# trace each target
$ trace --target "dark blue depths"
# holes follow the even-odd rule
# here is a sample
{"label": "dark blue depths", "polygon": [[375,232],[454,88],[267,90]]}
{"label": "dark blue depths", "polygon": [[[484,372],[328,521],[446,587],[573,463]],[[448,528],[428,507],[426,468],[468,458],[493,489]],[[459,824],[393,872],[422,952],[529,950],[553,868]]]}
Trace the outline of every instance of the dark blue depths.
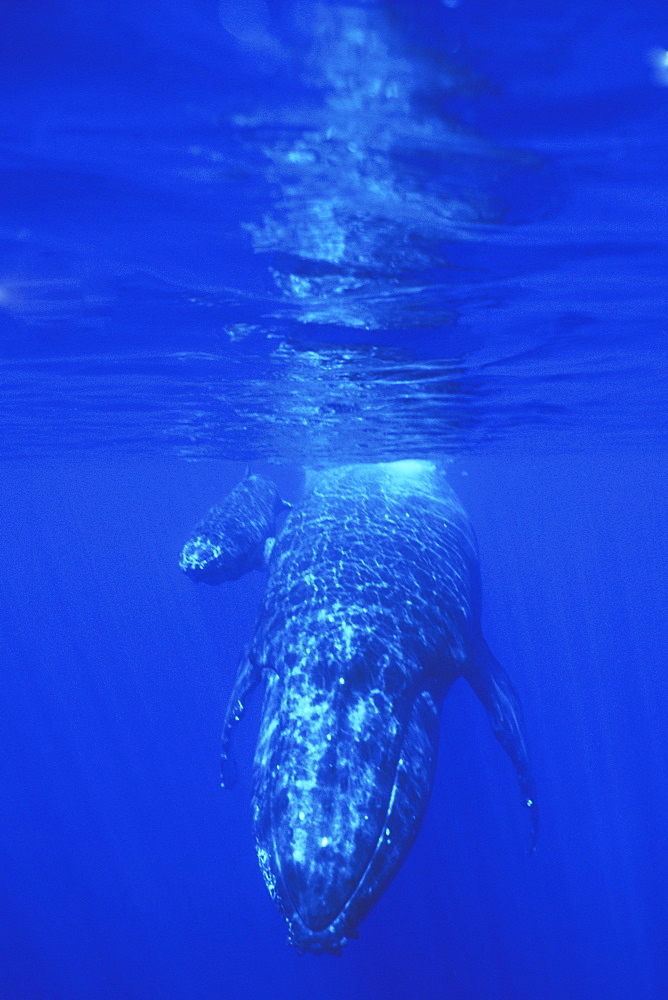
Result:
{"label": "dark blue depths", "polygon": [[254,637],[242,661],[232,697],[224,739],[224,763],[227,768],[229,735],[249,692],[262,676],[266,690],[254,770],[253,814],[258,857],[267,884],[288,922],[291,940],[302,950],[338,952],[391,880],[414,841],[428,801],[436,761],[439,710],[444,695],[458,676],[466,677],[490,712],[495,731],[516,765],[526,802],[536,814],[519,701],[507,675],[490,653],[480,631],[480,583],[475,539],[465,514],[441,471],[432,463],[411,461],[336,468],[308,475],[305,496],[290,515],[271,553],[267,588]]}
{"label": "dark blue depths", "polygon": [[[250,833],[250,774],[260,718],[256,700],[235,735],[240,788],[220,791],[218,772],[219,730],[239,651],[252,634],[265,583],[259,572],[218,588],[195,587],[177,568],[176,557],[196,511],[206,509],[238,482],[244,468],[135,461],[6,467],[0,492],[3,565],[0,610],[2,637],[2,922],[0,996],[9,1000],[68,1000],[237,996],[291,998],[436,997],[576,1000],[661,1000],[668,978],[663,942],[668,881],[663,832],[667,823],[665,722],[668,694],[664,665],[668,535],[662,514],[667,458],[591,453],[558,458],[472,456],[457,463],[450,476],[479,536],[485,597],[484,634],[521,689],[541,805],[541,830],[535,855],[526,854],[526,818],[517,804],[515,778],[467,684],[454,684],[443,706],[434,790],[416,843],[390,886],[365,919],[360,937],[337,959],[296,955],[262,881]],[[276,477],[282,496],[298,498],[299,478],[285,473]]]}

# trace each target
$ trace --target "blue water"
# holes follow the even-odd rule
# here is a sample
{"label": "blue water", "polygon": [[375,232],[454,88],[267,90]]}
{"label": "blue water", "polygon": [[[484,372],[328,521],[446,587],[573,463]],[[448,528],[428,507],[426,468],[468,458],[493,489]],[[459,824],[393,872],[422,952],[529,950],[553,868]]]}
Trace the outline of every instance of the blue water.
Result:
{"label": "blue water", "polygon": [[[549,8],[524,1],[324,4],[273,0],[49,4],[36,0],[0,10],[0,554],[1,671],[0,996],[13,1000],[217,997],[563,1000],[658,1000],[668,993],[668,856],[666,610],[668,594],[666,325],[668,97],[668,12],[661,2],[562,2]],[[427,816],[411,856],[341,958],[299,956],[285,945],[285,928],[262,883],[250,835],[250,773],[259,709],[254,703],[239,733],[239,787],[218,789],[219,732],[239,653],[250,637],[265,580],[259,571],[219,587],[194,586],[178,569],[178,552],[197,519],[251,467],[274,478],[286,499],[298,501],[303,466],[407,457],[442,457],[480,540],[486,638],[521,693],[542,811],[538,850],[526,855],[527,829],[511,768],[471,691],[457,684],[445,701],[438,772]]]}

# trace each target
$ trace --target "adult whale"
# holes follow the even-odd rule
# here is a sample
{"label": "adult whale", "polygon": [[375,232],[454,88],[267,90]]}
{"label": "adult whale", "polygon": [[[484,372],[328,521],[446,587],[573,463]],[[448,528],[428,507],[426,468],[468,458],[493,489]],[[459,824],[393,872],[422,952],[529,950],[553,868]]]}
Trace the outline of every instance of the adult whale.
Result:
{"label": "adult whale", "polygon": [[400,462],[340,467],[308,475],[304,502],[290,513],[271,553],[267,588],[253,640],[243,656],[223,732],[223,784],[228,770],[230,734],[250,690],[264,677],[266,687],[253,778],[253,817],[258,857],[268,888],[288,923],[290,939],[300,950],[337,952],[395,875],[415,838],[430,794],[437,750],[439,709],[444,696],[456,678],[465,676],[489,712],[496,735],[513,760],[535,832],[537,817],[518,697],[508,677],[488,648],[480,629],[480,584],[476,543],[469,521],[441,471],[431,462]]}

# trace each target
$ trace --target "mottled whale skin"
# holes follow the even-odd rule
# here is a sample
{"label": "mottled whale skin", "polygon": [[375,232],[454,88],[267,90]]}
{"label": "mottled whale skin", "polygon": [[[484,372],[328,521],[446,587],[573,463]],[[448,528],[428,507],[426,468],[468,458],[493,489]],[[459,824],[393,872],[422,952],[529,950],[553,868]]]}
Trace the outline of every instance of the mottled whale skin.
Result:
{"label": "mottled whale skin", "polygon": [[444,695],[459,676],[467,678],[490,714],[495,733],[512,758],[535,826],[537,820],[518,697],[507,675],[489,651],[480,630],[480,585],[476,542],[466,515],[438,467],[422,461],[340,467],[308,475],[304,502],[290,514],[271,554],[267,587],[254,638],[242,659],[223,734],[223,780],[228,766],[230,734],[250,690],[263,677],[266,687],[254,767],[252,811],[258,858],[268,887],[288,923],[290,941],[303,951],[338,953],[394,876],[416,837],[430,794],[437,750],[439,711]]}
{"label": "mottled whale skin", "polygon": [[252,569],[264,566],[275,535],[277,519],[282,510],[291,506],[280,499],[277,488],[272,481],[258,474],[247,473],[243,480],[218,504],[212,507],[205,517],[200,521],[183,547],[179,562],[180,567],[191,579],[212,584],[235,580]]}

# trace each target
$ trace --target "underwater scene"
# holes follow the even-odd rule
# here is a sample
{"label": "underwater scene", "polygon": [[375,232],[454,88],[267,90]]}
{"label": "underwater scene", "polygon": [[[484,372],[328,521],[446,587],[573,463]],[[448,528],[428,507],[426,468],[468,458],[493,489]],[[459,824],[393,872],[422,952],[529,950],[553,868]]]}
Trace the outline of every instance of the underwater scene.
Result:
{"label": "underwater scene", "polygon": [[29,0],[0,9],[0,703],[1,709],[0,1000],[614,1000],[659,1000],[668,995],[668,624],[668,8],[657,0],[536,3],[532,0],[138,0],[134,3]]}

